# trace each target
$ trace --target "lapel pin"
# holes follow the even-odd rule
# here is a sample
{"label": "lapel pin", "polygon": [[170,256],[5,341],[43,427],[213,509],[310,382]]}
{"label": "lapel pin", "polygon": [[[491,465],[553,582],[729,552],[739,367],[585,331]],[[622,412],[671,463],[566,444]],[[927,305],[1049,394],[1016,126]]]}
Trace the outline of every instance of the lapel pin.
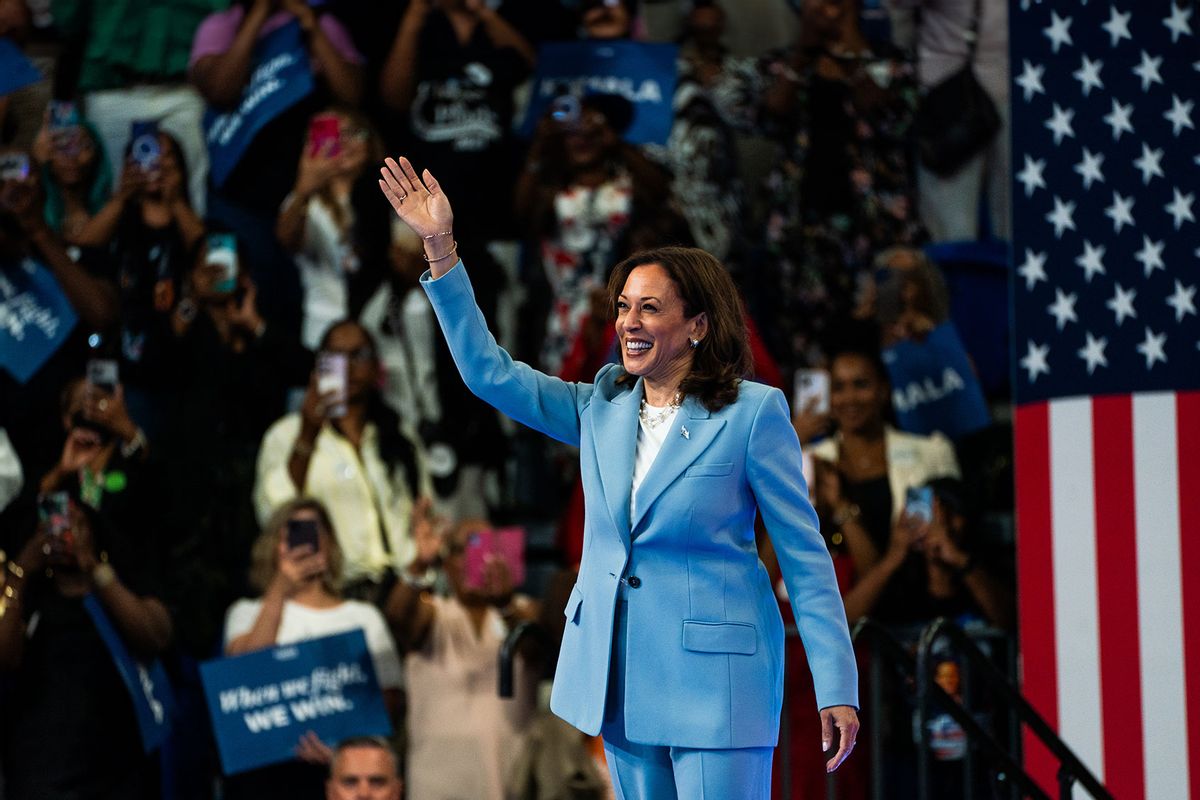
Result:
{"label": "lapel pin", "polygon": [[685,439],[690,439],[690,434],[686,426],[681,426],[681,436]]}

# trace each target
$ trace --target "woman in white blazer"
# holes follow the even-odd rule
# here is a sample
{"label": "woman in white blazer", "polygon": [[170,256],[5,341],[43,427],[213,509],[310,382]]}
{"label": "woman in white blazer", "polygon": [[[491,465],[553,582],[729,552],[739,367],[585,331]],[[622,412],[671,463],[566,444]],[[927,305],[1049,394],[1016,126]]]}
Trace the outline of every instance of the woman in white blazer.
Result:
{"label": "woman in white blazer", "polygon": [[579,448],[586,512],[584,549],[579,577],[565,610],[567,620],[551,703],[554,712],[588,734],[602,733],[617,796],[626,800],[715,797],[767,800],[782,701],[783,627],[766,571],[756,553],[753,522],[760,511],[780,560],[814,678],[826,750],[832,748],[834,727],[840,731],[839,747],[826,766],[834,770],[850,752],[858,731],[856,666],[833,571],[801,473],[800,450],[781,391],[741,379],[750,367],[744,320],[731,278],[715,258],[694,248],[663,248],[634,256],[616,267],[609,284],[623,364],[604,366],[591,384],[563,382],[512,360],[487,331],[462,262],[455,259],[450,202],[427,170],[420,179],[406,159],[387,160],[380,185],[399,216],[423,238],[430,270],[422,279],[464,380],[472,391],[514,419]]}

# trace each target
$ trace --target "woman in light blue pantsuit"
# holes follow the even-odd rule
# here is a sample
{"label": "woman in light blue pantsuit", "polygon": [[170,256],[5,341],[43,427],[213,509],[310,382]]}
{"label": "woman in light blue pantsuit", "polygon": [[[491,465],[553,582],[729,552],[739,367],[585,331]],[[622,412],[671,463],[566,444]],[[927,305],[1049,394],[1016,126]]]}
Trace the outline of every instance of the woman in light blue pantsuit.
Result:
{"label": "woman in light blue pantsuit", "polygon": [[455,258],[450,202],[427,170],[421,178],[404,158],[385,162],[380,185],[401,219],[423,238],[430,270],[422,279],[464,381],[473,392],[513,419],[579,448],[586,514],[584,547],[579,576],[565,610],[567,621],[551,701],[552,711],[588,734],[602,733],[617,795],[625,800],[769,798],[771,755],[777,740],[783,688],[783,626],[766,570],[756,555],[755,512],[761,513],[779,559],[812,672],[827,751],[838,727],[839,748],[826,767],[832,771],[848,756],[857,735],[857,670],[834,574],[801,473],[800,450],[781,391],[741,379],[750,366],[744,323],[734,285],[719,262],[694,248],[662,248],[637,255],[616,267],[610,285],[623,364],[604,366],[591,384],[563,382],[512,360],[490,335],[473,297],[465,266]]}

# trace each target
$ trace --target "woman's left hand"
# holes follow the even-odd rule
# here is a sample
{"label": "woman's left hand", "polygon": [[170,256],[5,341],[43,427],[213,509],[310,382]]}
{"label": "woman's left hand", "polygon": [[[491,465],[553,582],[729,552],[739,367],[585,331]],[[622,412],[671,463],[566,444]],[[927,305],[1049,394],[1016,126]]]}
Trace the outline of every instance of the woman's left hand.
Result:
{"label": "woman's left hand", "polygon": [[449,200],[429,171],[425,170],[422,177],[418,177],[415,169],[406,158],[402,157],[398,160],[387,158],[381,172],[380,186],[399,218],[407,224],[413,231],[424,239],[451,230],[453,226],[453,214]]}
{"label": "woman's left hand", "polygon": [[823,750],[827,752],[832,745],[833,731],[835,727],[840,731],[839,747],[836,753],[826,764],[827,772],[834,772],[850,754],[855,745],[860,726],[856,709],[852,706],[840,705],[825,708],[820,711],[822,730]]}

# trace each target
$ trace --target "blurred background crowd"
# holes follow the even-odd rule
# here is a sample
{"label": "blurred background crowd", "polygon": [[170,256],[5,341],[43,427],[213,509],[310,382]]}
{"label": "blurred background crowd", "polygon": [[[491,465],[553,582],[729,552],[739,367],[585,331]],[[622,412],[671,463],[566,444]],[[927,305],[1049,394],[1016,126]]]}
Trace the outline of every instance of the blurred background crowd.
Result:
{"label": "blurred background crowd", "polygon": [[[756,379],[785,388],[851,621],[870,615],[905,636],[946,615],[1012,654],[1013,558],[1005,277],[1009,171],[1006,130],[953,169],[921,162],[917,129],[923,92],[967,66],[1005,118],[1009,83],[1005,0],[234,0],[0,0],[0,41],[32,62],[42,77],[0,98],[0,330],[7,353],[0,380],[0,798],[323,797],[332,741],[300,740],[295,762],[222,778],[197,672],[200,661],[362,628],[394,728],[408,798],[605,797],[599,747],[547,716],[537,688],[553,677],[555,639],[582,549],[582,499],[574,454],[502,419],[464,390],[418,282],[423,244],[396,223],[375,182],[382,156],[403,154],[435,175],[454,202],[457,242],[493,331],[514,356],[572,381],[617,358],[603,286],[617,261],[642,247],[694,243],[722,259],[736,279],[752,330]],[[668,131],[656,141],[631,141],[642,99],[615,82],[565,87],[526,120],[558,42],[674,43]],[[125,690],[83,600],[97,597],[129,650],[162,661],[176,696],[176,723],[162,748],[145,753]],[[775,759],[802,797],[825,796],[809,682],[797,639],[787,677],[795,747]],[[479,530],[524,528],[524,575],[497,561],[469,581],[463,553]],[[521,653],[515,697],[496,696],[497,655],[507,631],[535,620],[544,640]],[[887,723],[890,764],[904,786],[913,733],[901,699]],[[850,760],[838,791],[863,797],[866,757]],[[50,345],[18,352],[37,332]]]}

